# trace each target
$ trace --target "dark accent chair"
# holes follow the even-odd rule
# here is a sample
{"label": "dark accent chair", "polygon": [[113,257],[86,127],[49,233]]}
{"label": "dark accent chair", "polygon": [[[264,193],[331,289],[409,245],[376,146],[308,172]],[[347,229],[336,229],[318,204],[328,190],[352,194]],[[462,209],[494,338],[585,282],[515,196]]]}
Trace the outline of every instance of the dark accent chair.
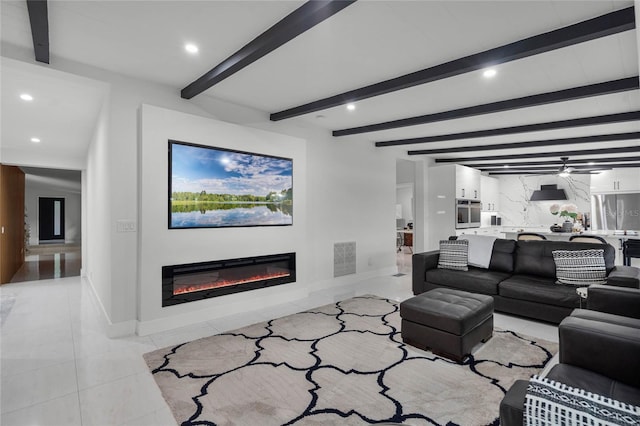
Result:
{"label": "dark accent chair", "polygon": [[[590,286],[587,302],[588,309],[577,309],[559,325],[559,363],[548,372],[547,378],[567,385],[633,405],[640,406],[640,290],[628,288],[617,288],[606,286]],[[500,404],[500,425],[505,426],[522,425],[528,381],[519,379],[512,385]],[[605,312],[593,309],[605,308]]]}

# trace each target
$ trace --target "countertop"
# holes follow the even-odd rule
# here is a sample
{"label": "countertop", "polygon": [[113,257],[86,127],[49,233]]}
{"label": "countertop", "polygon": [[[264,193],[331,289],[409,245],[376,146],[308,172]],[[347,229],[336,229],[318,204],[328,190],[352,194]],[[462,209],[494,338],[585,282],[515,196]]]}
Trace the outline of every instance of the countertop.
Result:
{"label": "countertop", "polygon": [[606,231],[590,230],[582,232],[574,232],[570,233],[562,232],[553,232],[547,229],[524,227],[514,227],[511,226],[507,227],[503,227],[502,232],[506,234],[524,232],[535,232],[543,235],[563,237],[564,236],[582,235],[586,236],[591,235],[609,238],[630,239],[640,239],[640,233],[637,231],[628,231],[626,234],[608,230]]}

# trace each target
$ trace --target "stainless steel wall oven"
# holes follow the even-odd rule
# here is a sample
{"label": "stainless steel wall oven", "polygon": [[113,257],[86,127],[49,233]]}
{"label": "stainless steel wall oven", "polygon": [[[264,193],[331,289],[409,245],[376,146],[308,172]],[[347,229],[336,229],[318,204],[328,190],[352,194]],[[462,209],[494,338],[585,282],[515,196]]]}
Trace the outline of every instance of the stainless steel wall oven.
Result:
{"label": "stainless steel wall oven", "polygon": [[456,202],[456,213],[457,217],[456,222],[456,229],[475,228],[480,227],[481,221],[481,202],[477,200],[457,199]]}

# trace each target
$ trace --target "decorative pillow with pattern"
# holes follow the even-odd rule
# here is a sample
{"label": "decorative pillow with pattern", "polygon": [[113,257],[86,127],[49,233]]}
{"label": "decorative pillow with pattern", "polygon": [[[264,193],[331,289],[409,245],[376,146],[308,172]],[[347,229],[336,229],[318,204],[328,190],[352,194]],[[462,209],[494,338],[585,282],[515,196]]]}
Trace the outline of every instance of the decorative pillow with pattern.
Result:
{"label": "decorative pillow with pattern", "polygon": [[626,425],[630,426],[640,424],[640,407],[635,406],[576,388],[545,378],[534,376],[530,379],[525,401],[524,414],[524,426],[553,426],[562,425],[585,426],[610,426],[614,425],[621,426]]}
{"label": "decorative pillow with pattern", "polygon": [[556,268],[557,283],[578,286],[588,286],[594,284],[606,284],[606,268],[603,249],[589,249],[587,250],[556,250],[552,251],[553,256]]}
{"label": "decorative pillow with pattern", "polygon": [[455,270],[468,271],[468,240],[443,240],[439,242],[440,247],[438,268]]}

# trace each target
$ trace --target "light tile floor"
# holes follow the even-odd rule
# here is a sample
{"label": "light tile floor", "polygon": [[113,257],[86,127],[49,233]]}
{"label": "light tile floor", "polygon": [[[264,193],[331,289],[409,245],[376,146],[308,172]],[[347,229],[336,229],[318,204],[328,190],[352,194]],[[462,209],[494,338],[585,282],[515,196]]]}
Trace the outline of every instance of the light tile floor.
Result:
{"label": "light tile floor", "polygon": [[[176,424],[142,358],[142,354],[156,349],[233,329],[362,294],[373,294],[400,301],[412,296],[410,270],[408,275],[397,277],[380,277],[346,288],[337,288],[311,294],[308,298],[284,305],[231,316],[148,336],[133,336],[111,339],[106,336],[106,328],[99,310],[87,284],[79,277],[9,284],[0,287],[0,297],[16,299],[2,326],[0,338],[1,367],[0,400],[1,413],[0,422],[3,426],[22,425],[151,425],[156,426]],[[557,341],[557,327],[500,314],[495,314],[495,326],[550,340]]]}
{"label": "light tile floor", "polygon": [[11,283],[30,281],[42,279],[51,279],[75,276],[79,276],[82,264],[80,246],[63,247],[59,248],[52,247],[50,251],[41,249],[33,249],[31,254],[27,255],[24,263],[11,279]]}

